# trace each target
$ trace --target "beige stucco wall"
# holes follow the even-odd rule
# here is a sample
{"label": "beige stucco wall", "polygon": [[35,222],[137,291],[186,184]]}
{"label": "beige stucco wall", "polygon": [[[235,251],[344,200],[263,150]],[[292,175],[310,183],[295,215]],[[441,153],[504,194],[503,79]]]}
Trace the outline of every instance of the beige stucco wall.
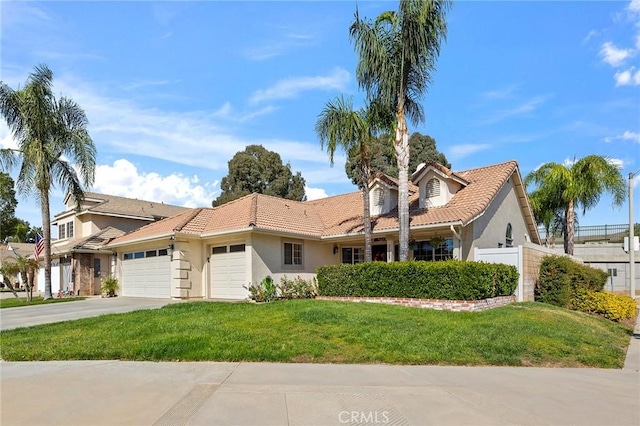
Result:
{"label": "beige stucco wall", "polygon": [[506,246],[505,240],[507,224],[511,222],[512,228],[513,246],[523,245],[530,238],[522,212],[522,208],[513,184],[513,177],[506,182],[488,207],[483,215],[479,217],[473,222],[473,226],[467,226],[465,231],[471,231],[470,235],[464,235],[463,250],[464,259],[471,260],[473,256],[473,248],[497,248],[500,243]]}
{"label": "beige stucco wall", "polygon": [[148,221],[108,216],[91,214],[85,214],[81,216],[83,223],[83,236],[88,236],[110,226],[128,232],[135,230],[151,222],[152,221]]}
{"label": "beige stucco wall", "polygon": [[172,241],[174,248],[172,252],[171,277],[171,298],[189,299],[206,298],[206,282],[203,275],[205,264],[203,250],[203,245],[199,239],[179,238]]}
{"label": "beige stucco wall", "polygon": [[[282,237],[265,234],[253,233],[251,237],[251,282],[258,282],[268,275],[278,282],[284,276],[292,278],[298,275],[305,279],[315,278],[315,271],[320,266],[339,263],[340,259],[339,253],[333,256],[333,243]],[[284,265],[283,256],[283,246],[284,241],[303,244],[303,267],[295,267]]]}

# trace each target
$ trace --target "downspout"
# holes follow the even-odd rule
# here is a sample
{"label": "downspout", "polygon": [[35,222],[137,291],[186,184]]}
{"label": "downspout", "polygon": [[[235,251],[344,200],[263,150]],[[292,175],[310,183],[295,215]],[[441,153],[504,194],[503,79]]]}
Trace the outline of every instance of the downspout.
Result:
{"label": "downspout", "polygon": [[455,229],[453,225],[450,225],[450,229],[455,238],[459,241],[459,260],[462,260],[462,237]]}

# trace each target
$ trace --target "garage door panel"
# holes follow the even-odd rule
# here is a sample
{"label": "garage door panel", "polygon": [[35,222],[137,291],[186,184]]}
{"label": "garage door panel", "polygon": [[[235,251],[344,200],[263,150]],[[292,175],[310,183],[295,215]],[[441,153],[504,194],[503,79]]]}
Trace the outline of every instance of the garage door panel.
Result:
{"label": "garage door panel", "polygon": [[166,298],[170,298],[170,284],[171,280],[170,269],[171,264],[169,255],[149,258],[124,260],[123,263],[123,282],[122,287],[124,296],[143,297]]}
{"label": "garage door panel", "polygon": [[234,252],[232,253],[221,253],[212,255],[210,276],[211,294],[211,298],[238,299],[246,299],[248,295],[248,291],[242,286],[246,286],[246,252]]}

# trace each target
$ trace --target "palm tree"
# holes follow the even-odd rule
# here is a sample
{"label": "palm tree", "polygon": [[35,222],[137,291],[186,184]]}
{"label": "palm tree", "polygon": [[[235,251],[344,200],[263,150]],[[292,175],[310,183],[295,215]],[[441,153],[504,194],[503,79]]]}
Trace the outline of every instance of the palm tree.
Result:
{"label": "palm tree", "polygon": [[537,185],[539,191],[544,191],[550,201],[546,208],[552,210],[563,209],[563,224],[564,252],[573,256],[574,248],[574,230],[576,218],[575,209],[582,208],[583,214],[588,210],[595,207],[604,193],[612,194],[614,205],[620,205],[625,201],[626,191],[625,180],[617,167],[611,163],[608,158],[597,155],[590,155],[574,162],[571,166],[551,162],[544,164],[525,177],[525,185],[533,184]]}
{"label": "palm tree", "polygon": [[336,148],[341,147],[356,158],[359,172],[358,185],[363,193],[365,249],[365,262],[372,261],[371,238],[372,232],[370,214],[370,200],[369,182],[371,178],[371,146],[379,131],[388,127],[391,118],[385,109],[375,102],[371,103],[365,108],[354,111],[351,97],[346,101],[343,96],[328,102],[319,116],[316,125],[316,132],[320,140],[322,149],[326,146],[331,165],[333,165]]}
{"label": "palm tree", "polygon": [[557,194],[549,193],[548,188],[544,187],[540,187],[528,194],[528,196],[537,224],[543,226],[545,230],[545,238],[544,245],[548,247],[552,246],[556,234],[560,232],[563,228],[564,220],[564,210],[558,206],[560,205]]}
{"label": "palm tree", "polygon": [[0,149],[0,166],[3,168],[20,167],[16,185],[19,192],[29,195],[35,195],[41,207],[44,245],[45,299],[51,299],[51,237],[49,196],[52,189],[57,183],[65,193],[69,192],[74,196],[78,207],[84,196],[81,181],[87,186],[92,185],[94,179],[96,148],[86,129],[88,122],[84,111],[73,100],[63,97],[56,99],[52,92],[52,84],[53,74],[46,65],[39,65],[30,75],[24,88],[15,91],[3,82],[0,82],[0,113],[6,121],[17,145],[16,149]]}
{"label": "palm tree", "polygon": [[366,90],[369,97],[377,99],[386,104],[395,112],[396,119],[394,147],[396,154],[399,173],[399,260],[406,260],[408,256],[409,227],[408,172],[410,158],[409,145],[409,132],[406,119],[406,114],[414,124],[424,121],[423,109],[419,102],[432,80],[432,73],[435,69],[435,63],[440,51],[440,45],[447,33],[446,14],[451,4],[451,0],[401,0],[397,12],[392,11],[384,12],[373,22],[361,19],[356,10],[355,19],[350,28],[350,34],[359,57],[357,68],[357,76],[360,86]]}

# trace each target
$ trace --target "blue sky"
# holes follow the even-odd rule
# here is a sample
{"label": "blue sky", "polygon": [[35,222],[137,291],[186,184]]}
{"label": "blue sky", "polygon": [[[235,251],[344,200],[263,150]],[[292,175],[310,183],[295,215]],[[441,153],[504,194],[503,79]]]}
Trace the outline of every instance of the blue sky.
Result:
{"label": "blue sky", "polygon": [[[355,190],[344,173],[344,155],[338,155],[333,169],[314,132],[315,121],[326,102],[341,94],[352,95],[357,106],[363,98],[354,75],[357,59],[347,33],[357,4],[353,1],[191,2],[46,2],[1,2],[0,79],[15,89],[24,84],[34,65],[45,62],[54,72],[55,92],[72,98],[84,108],[90,122],[89,131],[98,149],[98,166],[93,191],[189,206],[207,206],[220,194],[219,181],[227,174],[227,161],[248,144],[261,144],[277,153],[306,179],[309,199]],[[624,177],[640,168],[640,0],[629,2],[455,2],[448,16],[449,32],[438,62],[434,80],[424,99],[426,122],[409,128],[434,137],[456,171],[516,159],[524,176],[544,162],[565,162],[591,154],[607,155],[620,166]],[[579,218],[581,224],[625,223],[628,219],[628,205],[612,208],[610,198],[604,197],[598,207]],[[395,2],[359,1],[360,16],[372,17],[398,6]],[[20,197],[17,216],[40,225],[39,207],[33,200]],[[5,123],[0,121],[0,144],[7,148],[13,143]],[[63,210],[61,191],[53,190],[52,214]]]}

